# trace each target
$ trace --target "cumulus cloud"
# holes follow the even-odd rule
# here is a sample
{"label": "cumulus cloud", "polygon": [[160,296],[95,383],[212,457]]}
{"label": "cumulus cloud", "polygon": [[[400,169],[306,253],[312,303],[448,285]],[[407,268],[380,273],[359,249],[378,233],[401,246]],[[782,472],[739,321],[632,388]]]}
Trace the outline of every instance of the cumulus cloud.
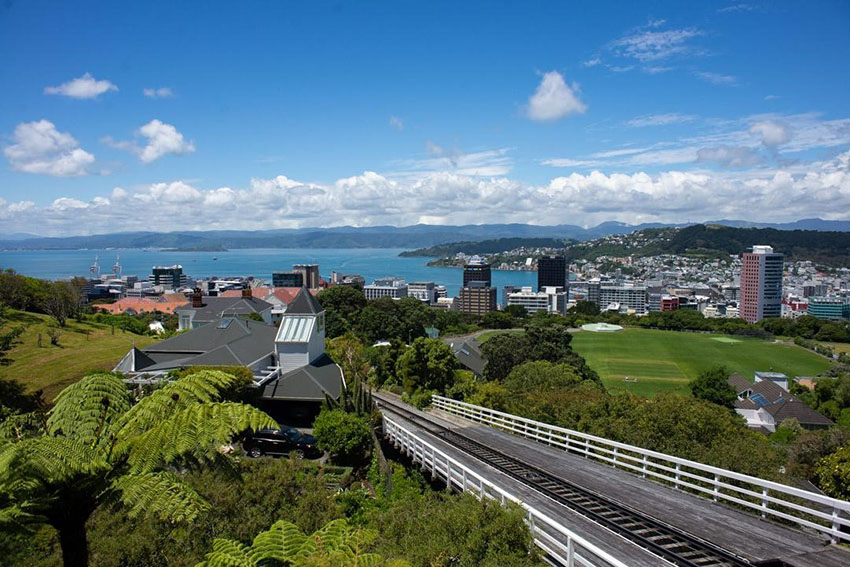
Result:
{"label": "cumulus cloud", "polygon": [[110,91],[117,91],[118,87],[109,80],[96,80],[90,73],[86,72],[82,77],[76,78],[69,81],[58,86],[51,86],[45,87],[44,92],[48,94],[60,95],[80,99],[88,99],[95,98],[104,93]]}
{"label": "cumulus cloud", "polygon": [[195,147],[193,142],[185,140],[183,135],[172,125],[155,119],[144,125],[137,131],[137,135],[148,139],[144,147],[132,141],[117,141],[108,136],[101,139],[102,142],[114,148],[131,151],[137,155],[143,163],[149,163],[169,154],[177,155],[194,152]]}
{"label": "cumulus cloud", "polygon": [[[529,222],[537,224],[576,222],[591,224],[606,220],[675,222],[704,218],[709,205],[715,216],[761,220],[787,220],[808,216],[846,219],[850,210],[850,150],[832,159],[800,165],[738,171],[712,170],[617,173],[594,171],[558,176],[541,183],[529,183],[502,176],[484,178],[445,170],[400,177],[369,171],[323,184],[301,182],[286,176],[253,179],[244,187],[200,188],[180,179],[132,189],[120,188],[88,201],[63,196],[45,207],[0,202],[0,215],[7,231],[24,231],[37,224],[57,235],[114,231],[119,218],[123,230],[162,230],[227,228],[256,229],[354,225],[459,224],[497,222]],[[727,161],[730,165],[747,157],[733,148],[715,149],[711,155],[704,153],[703,157]]]}
{"label": "cumulus cloud", "polygon": [[399,131],[404,131],[404,123],[402,119],[398,117],[394,116],[390,116],[389,121],[390,126],[394,128]]}
{"label": "cumulus cloud", "polygon": [[544,74],[535,92],[529,99],[527,111],[528,117],[536,121],[548,121],[557,120],[573,114],[580,114],[586,112],[587,106],[578,98],[579,88],[576,82],[568,86],[562,75],[555,70]]}
{"label": "cumulus cloud", "polygon": [[144,88],[143,91],[144,96],[154,99],[161,98],[169,98],[174,96],[172,89],[168,87],[162,87],[158,88]]}
{"label": "cumulus cloud", "polygon": [[45,119],[38,121],[18,124],[12,137],[14,143],[6,147],[3,151],[13,170],[25,172],[65,177],[86,175],[88,167],[94,163],[95,157],[79,147],[78,143],[70,133],[58,131],[53,123]]}
{"label": "cumulus cloud", "polygon": [[771,149],[775,148],[790,141],[791,135],[789,128],[782,124],[771,121],[761,121],[753,124],[749,129],[750,133],[755,134],[761,137],[761,141],[764,146]]}
{"label": "cumulus cloud", "polygon": [[659,126],[689,122],[694,120],[697,117],[693,115],[685,115],[677,113],[666,113],[637,117],[628,121],[627,124],[632,127],[636,127]]}

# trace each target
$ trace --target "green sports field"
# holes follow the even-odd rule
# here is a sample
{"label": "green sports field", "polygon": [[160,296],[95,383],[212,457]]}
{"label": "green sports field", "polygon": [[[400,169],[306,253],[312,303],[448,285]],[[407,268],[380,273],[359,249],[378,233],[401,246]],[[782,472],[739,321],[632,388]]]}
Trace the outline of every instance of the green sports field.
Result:
{"label": "green sports field", "polygon": [[651,395],[665,391],[673,391],[684,394],[689,393],[687,383],[704,369],[720,364],[752,380],[754,371],[772,370],[785,373],[790,377],[816,375],[828,369],[831,363],[823,357],[802,348],[757,339],[720,335],[640,329],[627,329],[612,333],[576,332],[573,337],[572,346],[598,373],[609,390],[628,389],[638,394]]}

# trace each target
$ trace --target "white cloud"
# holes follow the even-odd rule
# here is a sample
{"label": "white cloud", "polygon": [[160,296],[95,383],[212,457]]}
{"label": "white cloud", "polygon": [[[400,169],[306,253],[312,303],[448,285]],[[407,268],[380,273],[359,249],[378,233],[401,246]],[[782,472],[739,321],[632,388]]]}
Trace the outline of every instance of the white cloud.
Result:
{"label": "white cloud", "polygon": [[[64,196],[43,207],[0,203],[0,214],[6,231],[25,231],[36,225],[53,234],[112,232],[119,221],[123,230],[231,229],[256,229],[354,225],[405,225],[425,221],[436,224],[511,222],[554,224],[566,222],[592,224],[606,220],[676,222],[716,217],[780,221],[812,216],[850,219],[850,150],[832,159],[792,166],[730,171],[716,170],[613,173],[594,171],[564,175],[536,184],[498,176],[486,178],[444,170],[399,177],[368,171],[325,184],[305,183],[282,175],[266,179],[254,179],[244,188],[219,187],[206,189],[178,180],[132,189],[118,189],[88,202]],[[747,151],[713,149],[712,159],[726,159],[731,166]]]}
{"label": "white cloud", "polygon": [[465,152],[456,148],[448,149],[429,140],[425,141],[425,151],[428,157],[418,159],[398,160],[391,163],[394,170],[387,174],[393,177],[403,177],[420,176],[425,172],[448,171],[459,175],[478,176],[484,177],[505,175],[511,171],[514,162],[510,154],[511,148],[503,148],[470,152]]}
{"label": "white cloud", "polygon": [[162,87],[158,88],[144,88],[143,91],[144,96],[155,99],[160,98],[169,98],[174,96],[172,89],[168,87]]}
{"label": "white cloud", "polygon": [[585,112],[587,107],[578,97],[579,88],[577,84],[567,85],[562,75],[555,70],[544,74],[542,79],[535,92],[529,99],[527,112],[530,119],[537,121],[550,121],[560,119],[575,113],[581,114]]}
{"label": "white cloud", "polygon": [[694,120],[697,117],[693,115],[685,115],[677,113],[666,113],[664,114],[656,114],[637,117],[627,122],[628,125],[634,127],[659,126],[689,122]]}
{"label": "white cloud", "polygon": [[708,72],[698,71],[694,74],[699,78],[705,81],[716,85],[733,86],[737,84],[737,77],[713,72]]}
{"label": "white cloud", "polygon": [[143,147],[132,141],[117,141],[109,136],[103,137],[100,141],[114,148],[130,151],[136,154],[142,162],[149,163],[169,154],[177,155],[194,152],[195,147],[193,142],[185,140],[182,134],[172,125],[163,122],[155,118],[137,130],[137,135],[147,138],[147,143]]}
{"label": "white cloud", "polygon": [[87,175],[87,168],[96,161],[94,156],[80,148],[78,143],[68,132],[59,132],[53,123],[45,119],[38,121],[18,124],[12,137],[14,144],[5,147],[3,151],[13,170],[25,172],[65,177]]}
{"label": "white cloud", "polygon": [[764,97],[765,102],[766,101],[769,101],[778,99],[781,97],[778,95],[773,94],[769,94]]}
{"label": "white cloud", "polygon": [[61,95],[81,99],[88,99],[95,98],[104,93],[110,91],[117,91],[118,87],[108,80],[96,80],[90,73],[86,72],[82,77],[76,78],[69,81],[58,86],[51,86],[45,87],[44,92],[48,94]]}
{"label": "white cloud", "polygon": [[744,147],[720,146],[718,147],[698,149],[697,156],[697,161],[704,162],[713,162],[725,167],[731,167],[736,168],[750,166],[760,163],[761,159],[757,152],[750,148]]}
{"label": "white cloud", "polygon": [[541,160],[540,164],[555,167],[591,168],[601,166],[605,162],[597,160],[585,160],[566,158],[553,158],[549,159]]}
{"label": "white cloud", "polygon": [[402,119],[398,117],[394,116],[390,116],[389,121],[389,125],[399,131],[404,131],[404,123]]}
{"label": "white cloud", "polygon": [[182,134],[172,125],[168,124],[156,119],[155,119],[140,128],[139,133],[148,139],[147,145],[141,150],[139,157],[143,162],[148,163],[168,154],[181,154],[195,152],[194,143],[185,141]]}
{"label": "white cloud", "polygon": [[754,6],[747,4],[736,4],[717,9],[718,14],[719,13],[745,12],[754,10]]}
{"label": "white cloud", "polygon": [[594,67],[600,65],[602,62],[601,58],[597,57],[595,57],[590,59],[583,62],[581,66],[588,67]]}
{"label": "white cloud", "polygon": [[779,123],[771,121],[761,121],[753,124],[749,129],[750,133],[759,135],[764,146],[772,149],[780,145],[787,143],[791,138],[791,133],[788,127]]}
{"label": "white cloud", "polygon": [[[676,29],[663,31],[642,31],[621,38],[611,43],[611,47],[618,56],[635,59],[643,63],[651,62],[669,58],[675,55],[687,54],[693,50],[686,43],[693,38],[703,35],[702,31],[695,29]],[[648,26],[654,28],[664,23],[662,19],[660,24]]]}

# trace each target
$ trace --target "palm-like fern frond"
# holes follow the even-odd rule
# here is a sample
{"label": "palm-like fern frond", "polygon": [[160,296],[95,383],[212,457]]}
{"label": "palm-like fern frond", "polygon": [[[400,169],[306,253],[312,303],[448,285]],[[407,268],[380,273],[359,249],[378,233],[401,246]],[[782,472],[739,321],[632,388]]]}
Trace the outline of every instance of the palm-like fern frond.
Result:
{"label": "palm-like fern frond", "polygon": [[[309,536],[305,536],[295,525],[287,521],[278,521],[268,530],[257,535],[250,547],[228,540],[219,539],[214,542],[213,549],[197,567],[259,567],[267,565],[332,565],[336,567],[374,567],[388,565],[379,554],[364,552],[364,547],[371,544],[376,536],[373,532],[353,527],[344,519],[338,519],[329,523]],[[408,563],[396,561],[391,564],[397,567],[408,567]]]}
{"label": "palm-like fern frond", "polygon": [[212,460],[221,446],[231,441],[234,435],[250,429],[255,430],[277,426],[276,422],[262,411],[246,404],[223,402],[191,405],[162,420],[150,429],[116,446],[116,452],[126,455],[132,472],[150,472],[162,466],[182,460]]}
{"label": "palm-like fern frond", "polygon": [[196,567],[257,567],[258,564],[250,557],[251,551],[250,547],[234,541],[225,539],[216,539],[213,543],[213,550],[206,555],[205,561],[197,564]]}
{"label": "palm-like fern frond", "polygon": [[281,520],[273,524],[268,531],[262,532],[255,537],[250,554],[251,560],[256,564],[267,561],[273,561],[285,563],[292,560],[304,544],[307,538],[294,524]]}
{"label": "palm-like fern frond", "polygon": [[56,399],[47,421],[47,425],[49,433],[75,439],[84,443],[95,444],[101,438],[108,427],[129,409],[129,395],[125,384],[116,376],[105,373],[89,374],[78,382],[71,385],[62,390]]}
{"label": "palm-like fern frond", "polygon": [[126,507],[131,518],[147,515],[155,516],[160,519],[178,522],[186,521],[191,522],[201,513],[209,508],[208,503],[192,488],[173,473],[165,472],[150,472],[146,473],[122,475],[114,481],[110,488],[115,493],[115,499]]}
{"label": "palm-like fern frond", "polygon": [[62,483],[81,476],[96,475],[111,468],[102,455],[88,444],[75,439],[60,437],[37,437],[22,440],[16,443],[7,444],[0,448],[0,483],[8,482],[14,478],[36,479],[45,483]]}
{"label": "palm-like fern frond", "polygon": [[241,380],[230,374],[219,371],[206,370],[191,374],[169,383],[142,399],[119,419],[115,424],[115,430],[119,439],[125,440],[149,429],[178,411],[194,404],[211,402],[220,400],[222,392],[239,384]]}
{"label": "palm-like fern frond", "polygon": [[27,413],[10,415],[0,423],[0,439],[19,440],[25,437],[35,435],[43,431],[44,424],[43,423],[44,414],[37,412],[31,412]]}

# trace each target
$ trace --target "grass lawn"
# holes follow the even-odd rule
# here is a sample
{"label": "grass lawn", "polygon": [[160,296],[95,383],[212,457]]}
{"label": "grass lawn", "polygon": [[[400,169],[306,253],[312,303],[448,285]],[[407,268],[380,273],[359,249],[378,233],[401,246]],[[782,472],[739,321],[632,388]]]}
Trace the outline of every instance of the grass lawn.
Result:
{"label": "grass lawn", "polygon": [[825,342],[821,343],[832,348],[835,353],[839,353],[846,354],[850,355],[850,343],[843,343]]}
{"label": "grass lawn", "polygon": [[[25,330],[8,354],[12,364],[0,366],[0,377],[17,379],[26,385],[29,391],[43,389],[46,400],[51,401],[61,389],[93,370],[111,370],[132,346],[134,341],[137,347],[145,347],[155,342],[155,338],[133,334],[116,329],[113,335],[109,326],[92,322],[79,323],[69,319],[66,328],[60,330],[59,346],[51,345],[46,330],[54,324],[52,319],[44,315],[9,310],[9,316],[2,326],[4,332],[18,326],[24,326]],[[42,334],[42,348],[38,347],[38,333]]]}
{"label": "grass lawn", "polygon": [[609,391],[628,389],[637,394],[651,395],[667,390],[689,395],[688,382],[705,369],[719,363],[751,380],[755,370],[771,370],[786,373],[790,377],[815,375],[827,370],[831,364],[828,360],[801,347],[775,343],[751,338],[645,329],[627,329],[618,332],[608,333],[578,332],[573,335],[572,347],[598,372]]}
{"label": "grass lawn", "polygon": [[476,341],[481,344],[486,342],[498,334],[511,333],[523,332],[524,331],[519,331],[507,329],[501,330],[492,330],[486,331],[482,333],[476,337]]}

